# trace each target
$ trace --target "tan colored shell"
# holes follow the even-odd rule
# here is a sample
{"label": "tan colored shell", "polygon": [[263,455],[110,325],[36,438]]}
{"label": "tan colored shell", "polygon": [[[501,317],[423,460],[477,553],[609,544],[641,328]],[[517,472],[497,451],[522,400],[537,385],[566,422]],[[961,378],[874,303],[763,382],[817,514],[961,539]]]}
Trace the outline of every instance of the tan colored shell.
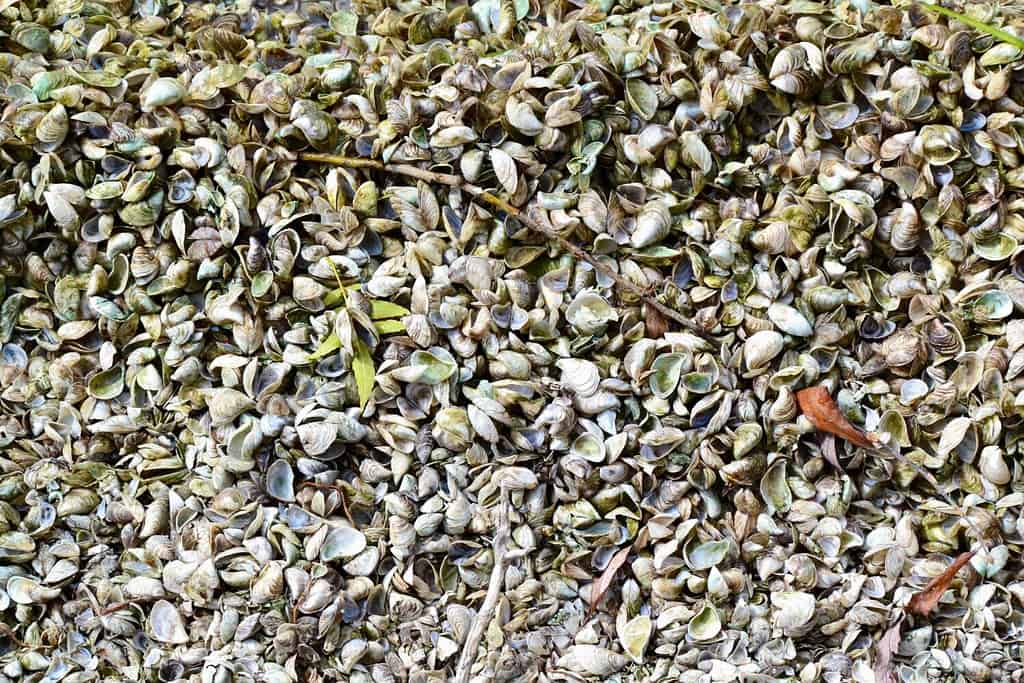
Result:
{"label": "tan colored shell", "polygon": [[371,2],[9,2],[2,5],[0,234],[0,679],[91,681],[113,668],[140,680],[571,681],[1016,681],[1022,677],[1017,635],[1023,616],[1021,423],[1024,405],[1024,170],[1021,163],[1020,17],[1011,3],[934,4],[865,2]]}

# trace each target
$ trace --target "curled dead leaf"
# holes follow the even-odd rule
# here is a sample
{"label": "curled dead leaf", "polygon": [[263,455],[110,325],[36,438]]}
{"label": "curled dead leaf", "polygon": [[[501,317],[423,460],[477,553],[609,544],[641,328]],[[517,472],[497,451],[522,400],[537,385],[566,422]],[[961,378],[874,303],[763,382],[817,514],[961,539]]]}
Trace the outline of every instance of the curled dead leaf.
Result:
{"label": "curled dead leaf", "polygon": [[873,670],[876,683],[897,683],[898,678],[893,665],[893,659],[900,644],[903,620],[902,615],[884,634],[879,641]]}
{"label": "curled dead leaf", "polygon": [[920,591],[912,596],[904,610],[909,614],[914,614],[926,617],[937,605],[943,594],[947,590],[961,568],[970,561],[976,551],[969,551],[958,556],[945,571],[933,579]]}
{"label": "curled dead leaf", "polygon": [[615,553],[606,567],[592,588],[590,598],[590,604],[588,612],[593,613],[597,606],[601,601],[611,586],[618,571],[625,562],[631,549],[631,546],[626,546]]}
{"label": "curled dead leaf", "polygon": [[645,312],[645,328],[647,337],[654,339],[661,339],[669,329],[668,320],[660,313],[655,309],[651,307],[646,307]]}
{"label": "curled dead leaf", "polygon": [[796,399],[801,410],[818,430],[836,435],[858,446],[866,448],[872,448],[876,445],[866,435],[847,420],[829,394],[827,389],[822,386],[806,388],[796,392]]}

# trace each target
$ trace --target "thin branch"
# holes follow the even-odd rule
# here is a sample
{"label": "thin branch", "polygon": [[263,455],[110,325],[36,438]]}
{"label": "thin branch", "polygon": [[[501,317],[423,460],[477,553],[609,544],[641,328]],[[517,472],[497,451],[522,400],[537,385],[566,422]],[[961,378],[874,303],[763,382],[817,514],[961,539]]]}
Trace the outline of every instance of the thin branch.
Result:
{"label": "thin branch", "polygon": [[18,637],[13,629],[3,622],[0,622],[0,635],[5,635],[16,645],[21,648],[27,648],[30,646]]}
{"label": "thin branch", "polygon": [[510,502],[508,488],[501,487],[501,499],[497,508],[497,514],[493,539],[493,566],[486,595],[484,600],[463,645],[462,651],[457,665],[454,683],[468,683],[480,643],[487,628],[492,620],[503,589],[506,570],[513,559],[522,554],[509,552],[509,544],[511,540],[510,517]]}
{"label": "thin branch", "polygon": [[627,279],[586,251],[552,229],[545,226],[508,202],[480,187],[466,182],[458,175],[434,172],[408,164],[388,164],[375,160],[320,153],[301,153],[300,158],[306,161],[344,167],[373,169],[461,189],[473,197],[515,218],[529,229],[555,242],[576,259],[587,263],[596,271],[613,281],[620,291],[628,292],[639,298],[647,306],[718,347],[718,342],[690,318],[650,296],[648,290]]}
{"label": "thin branch", "polygon": [[99,613],[100,616],[107,616],[126,607],[130,607],[133,603],[125,601],[127,602],[118,602],[110,605],[101,610]]}
{"label": "thin branch", "polygon": [[936,4],[922,2],[921,4],[924,8],[942,15],[950,19],[954,19],[964,24],[989,35],[996,39],[1013,46],[1020,50],[1024,50],[1024,39],[1008,32],[998,27],[992,26],[967,15],[946,8]]}

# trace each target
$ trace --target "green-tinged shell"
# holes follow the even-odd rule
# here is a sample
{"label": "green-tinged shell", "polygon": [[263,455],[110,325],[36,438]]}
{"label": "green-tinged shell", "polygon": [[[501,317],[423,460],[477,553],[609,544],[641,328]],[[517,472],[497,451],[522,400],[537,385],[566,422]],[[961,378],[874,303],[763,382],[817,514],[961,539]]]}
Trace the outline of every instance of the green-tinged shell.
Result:
{"label": "green-tinged shell", "polygon": [[761,480],[760,485],[760,492],[764,502],[773,513],[782,513],[788,511],[793,502],[793,495],[786,477],[786,462],[780,460],[770,467]]}
{"label": "green-tinged shell", "polygon": [[615,310],[606,299],[595,292],[581,292],[570,304],[566,312],[566,318],[571,325],[582,333],[587,334],[593,334],[602,331],[611,322],[617,320],[618,316]]}
{"label": "green-tinged shell", "polygon": [[690,639],[697,642],[703,642],[711,640],[718,636],[722,628],[722,624],[721,619],[717,610],[713,605],[706,603],[702,609],[690,620],[687,626],[687,634]]}
{"label": "green-tinged shell", "polygon": [[187,90],[179,79],[163,77],[155,80],[143,89],[140,95],[140,104],[144,110],[148,111],[161,107],[170,106],[179,102],[185,97]]}
{"label": "green-tinged shell", "polygon": [[650,617],[645,615],[638,615],[623,625],[618,631],[619,640],[625,653],[635,662],[639,663],[643,661],[644,655],[653,632],[653,623]]}
{"label": "green-tinged shell", "polygon": [[600,463],[604,461],[605,457],[605,444],[600,438],[588,433],[581,435],[574,440],[570,450],[572,454],[594,463]]}
{"label": "green-tinged shell", "polygon": [[665,354],[655,359],[651,366],[651,371],[649,382],[652,393],[658,398],[667,398],[675,392],[686,363],[686,358],[681,354]]}
{"label": "green-tinged shell", "polygon": [[763,429],[757,424],[745,424],[737,427],[733,441],[733,457],[737,459],[743,457],[759,444],[763,436]]}
{"label": "green-tinged shell", "polygon": [[626,100],[632,110],[638,115],[645,120],[650,120],[653,118],[658,106],[658,97],[654,88],[645,81],[634,79],[626,80]]}
{"label": "green-tinged shell", "polygon": [[685,552],[687,566],[691,569],[697,571],[705,570],[718,565],[729,555],[730,545],[728,541],[720,540],[718,541],[710,541],[688,548]]}
{"label": "green-tinged shell", "polygon": [[49,29],[38,24],[25,22],[18,25],[10,35],[18,45],[31,52],[44,54],[48,52],[51,44],[51,33]]}
{"label": "green-tinged shell", "polygon": [[91,682],[120,673],[144,681],[571,681],[579,683],[773,681],[1012,681],[1019,677],[1024,515],[1024,203],[1023,16],[1013,3],[693,2],[470,0],[464,2],[236,2],[9,0],[0,5],[0,643],[0,680]]}
{"label": "green-tinged shell", "polygon": [[1011,315],[1014,309],[1013,301],[1007,293],[1002,291],[989,291],[969,303],[969,311],[972,318],[982,323],[1001,320]]}
{"label": "green-tinged shell", "polygon": [[124,371],[122,367],[116,366],[107,370],[98,373],[89,378],[88,387],[89,394],[95,398],[103,400],[107,400],[115,398],[124,390]]}
{"label": "green-tinged shell", "polygon": [[430,385],[435,385],[445,381],[456,371],[457,365],[455,361],[446,350],[438,348],[425,351],[416,351],[409,358],[407,365],[392,372],[392,376],[400,381],[420,383]]}
{"label": "green-tinged shell", "polygon": [[1010,257],[1017,249],[1018,245],[1018,241],[1009,235],[999,235],[991,239],[980,242],[976,242],[973,246],[973,252],[980,257],[989,261],[1001,261]]}

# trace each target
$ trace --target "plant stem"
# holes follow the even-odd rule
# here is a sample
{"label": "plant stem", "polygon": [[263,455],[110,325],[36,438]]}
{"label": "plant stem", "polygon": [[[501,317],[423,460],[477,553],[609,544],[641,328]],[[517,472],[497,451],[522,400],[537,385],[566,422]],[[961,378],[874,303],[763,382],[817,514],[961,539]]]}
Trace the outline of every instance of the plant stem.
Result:
{"label": "plant stem", "polygon": [[647,290],[624,277],[580,247],[504,200],[481,187],[468,183],[458,175],[434,172],[408,164],[385,164],[377,160],[347,157],[338,155],[318,153],[301,153],[300,158],[305,161],[320,163],[343,167],[371,169],[418,179],[428,183],[434,183],[461,189],[471,196],[513,217],[529,229],[555,242],[576,259],[585,262],[595,270],[613,281],[620,291],[628,292],[639,298],[647,307],[676,322],[684,328],[700,336],[717,347],[719,343],[690,318],[650,296]]}
{"label": "plant stem", "polygon": [[493,538],[493,566],[486,595],[463,645],[453,683],[468,683],[480,643],[486,630],[494,616],[498,601],[504,588],[505,573],[512,559],[508,552],[508,545],[511,539],[510,518],[510,502],[508,489],[501,487],[501,499],[496,510],[495,532]]}
{"label": "plant stem", "polygon": [[936,4],[926,3],[920,3],[924,8],[953,19],[1011,45],[1021,50],[1024,50],[1024,39],[999,28],[992,26],[966,15]]}

